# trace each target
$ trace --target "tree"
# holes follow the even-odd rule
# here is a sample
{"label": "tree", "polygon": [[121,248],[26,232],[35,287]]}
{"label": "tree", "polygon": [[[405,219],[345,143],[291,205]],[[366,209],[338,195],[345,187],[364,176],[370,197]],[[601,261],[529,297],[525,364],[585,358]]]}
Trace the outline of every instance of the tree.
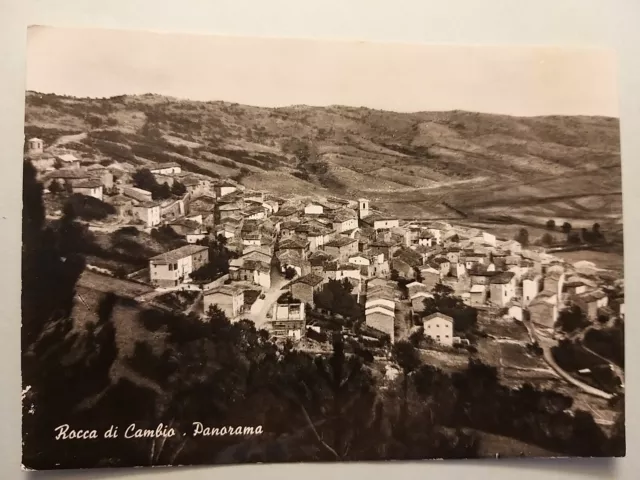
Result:
{"label": "tree", "polygon": [[183,196],[187,191],[186,187],[180,182],[176,180],[175,180],[171,188],[171,193],[176,196]]}
{"label": "tree", "polygon": [[191,278],[196,281],[200,282],[211,281],[229,273],[229,262],[232,257],[231,253],[226,246],[226,238],[220,235],[213,239],[207,239],[209,262],[191,273]]}
{"label": "tree", "polygon": [[582,241],[580,235],[576,232],[572,232],[568,234],[567,238],[567,242],[571,244],[580,244]]}
{"label": "tree", "polygon": [[477,324],[477,310],[465,304],[461,298],[453,295],[453,288],[438,282],[433,289],[433,298],[426,298],[423,303],[424,307],[423,315],[429,315],[433,313],[440,312],[453,318],[454,322],[454,331],[459,332],[468,332],[474,330]]}
{"label": "tree", "polygon": [[592,227],[591,235],[592,239],[592,241],[600,241],[604,240],[604,236],[601,230],[600,224],[598,223],[594,223]]}
{"label": "tree", "polygon": [[81,194],[72,194],[67,203],[71,206],[75,215],[79,218],[90,221],[93,220],[103,220],[108,216],[116,213],[116,211],[114,206],[99,199]]}
{"label": "tree", "polygon": [[417,282],[421,283],[423,280],[423,278],[419,267],[414,267],[414,280]]}
{"label": "tree", "polygon": [[101,117],[94,115],[89,115],[86,119],[87,122],[92,129],[96,129],[101,127],[103,124],[103,120]]}
{"label": "tree", "polygon": [[57,179],[54,179],[50,184],[48,190],[53,194],[58,194],[63,192],[64,188]]}
{"label": "tree", "polygon": [[589,323],[579,306],[573,305],[568,308],[561,310],[559,314],[557,322],[559,327],[566,333],[571,333],[578,329],[584,328],[589,325]]}
{"label": "tree", "polygon": [[331,278],[324,286],[322,290],[314,295],[314,302],[319,308],[330,311],[349,319],[354,322],[363,316],[362,308],[351,294],[353,287],[348,280],[339,281]]}
{"label": "tree", "polygon": [[571,232],[572,228],[571,224],[567,222],[564,222],[561,228],[563,232],[564,233],[568,235]]}
{"label": "tree", "polygon": [[297,274],[297,272],[295,268],[291,266],[287,266],[285,270],[284,275],[285,279],[290,280],[294,278]]}
{"label": "tree", "polygon": [[134,186],[138,188],[152,192],[157,188],[158,184],[152,172],[147,168],[143,168],[138,170],[133,174],[132,179]]}
{"label": "tree", "polygon": [[554,220],[552,219],[551,219],[546,222],[546,228],[549,230],[555,230],[556,225]]}
{"label": "tree", "polygon": [[519,242],[522,246],[527,246],[529,243],[529,234],[527,229],[525,228],[521,228],[515,238],[515,240]]}
{"label": "tree", "polygon": [[398,281],[399,277],[399,273],[398,270],[394,269],[391,269],[390,274],[390,279],[393,281]]}
{"label": "tree", "polygon": [[408,380],[409,376],[414,370],[420,366],[420,359],[416,350],[410,342],[402,339],[393,345],[392,352],[393,357],[403,371],[402,394],[403,392],[403,403],[400,420],[400,427],[403,435],[406,431],[406,424],[408,412],[407,410],[408,404]]}
{"label": "tree", "polygon": [[215,304],[210,306],[208,312],[207,310],[207,315],[209,319],[209,322],[215,325],[218,324],[223,324],[229,321],[224,311],[221,310],[217,304]]}
{"label": "tree", "polygon": [[165,199],[170,198],[172,193],[170,188],[167,182],[157,185],[152,191],[152,198],[155,199],[161,200]]}
{"label": "tree", "polygon": [[551,245],[555,242],[555,238],[549,233],[545,233],[541,238],[541,244],[546,246]]}

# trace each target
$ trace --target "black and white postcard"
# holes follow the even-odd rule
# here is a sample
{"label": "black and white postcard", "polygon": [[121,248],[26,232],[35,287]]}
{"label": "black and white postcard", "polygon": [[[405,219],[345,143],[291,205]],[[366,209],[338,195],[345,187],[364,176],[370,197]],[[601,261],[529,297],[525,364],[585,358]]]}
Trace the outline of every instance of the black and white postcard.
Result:
{"label": "black and white postcard", "polygon": [[109,30],[31,27],[28,36],[23,193],[22,301],[23,467],[32,470],[175,465],[529,457],[609,457],[625,455],[624,289],[621,172],[615,60],[609,51],[555,47],[446,46],[208,36]]}

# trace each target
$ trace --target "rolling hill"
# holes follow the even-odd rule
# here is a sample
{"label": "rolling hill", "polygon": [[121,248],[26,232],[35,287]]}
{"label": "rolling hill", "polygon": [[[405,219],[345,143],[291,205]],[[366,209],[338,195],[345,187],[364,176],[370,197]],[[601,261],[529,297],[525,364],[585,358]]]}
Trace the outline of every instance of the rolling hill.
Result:
{"label": "rolling hill", "polygon": [[186,169],[220,178],[231,177],[252,188],[265,188],[280,194],[327,194],[370,198],[376,209],[407,218],[436,218],[465,217],[474,221],[540,225],[550,218],[584,227],[597,221],[612,228],[621,228],[621,179],[618,119],[603,117],[517,117],[460,111],[401,113],[343,106],[266,108],[220,102],[198,102],[153,95],[123,96],[106,99],[75,98],[28,92],[26,98],[26,135],[40,135],[48,144],[61,138],[72,139],[65,146],[95,156],[120,157],[140,166],[163,161],[178,161]]}

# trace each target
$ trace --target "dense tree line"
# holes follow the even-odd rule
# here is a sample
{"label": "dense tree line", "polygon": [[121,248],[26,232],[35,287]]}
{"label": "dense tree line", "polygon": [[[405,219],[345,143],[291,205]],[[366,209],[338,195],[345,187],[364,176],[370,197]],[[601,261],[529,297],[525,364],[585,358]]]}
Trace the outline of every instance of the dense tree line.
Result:
{"label": "dense tree line", "polygon": [[[591,243],[604,243],[606,240],[604,235],[601,229],[601,225],[597,222],[592,225],[591,229],[586,228],[582,228],[578,231],[568,222],[565,221],[560,227],[560,231],[565,235],[566,242],[570,244]],[[554,239],[549,233],[545,233],[541,239],[541,243],[544,245],[548,245],[554,243]],[[545,223],[546,230],[555,231],[557,226],[555,220],[551,219]]]}

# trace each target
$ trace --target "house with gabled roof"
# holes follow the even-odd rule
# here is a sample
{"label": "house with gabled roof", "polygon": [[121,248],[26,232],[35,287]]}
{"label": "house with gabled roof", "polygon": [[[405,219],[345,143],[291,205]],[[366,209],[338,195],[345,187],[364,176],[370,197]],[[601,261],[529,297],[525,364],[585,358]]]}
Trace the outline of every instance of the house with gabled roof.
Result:
{"label": "house with gabled roof", "polygon": [[358,252],[358,241],[354,239],[346,237],[338,237],[328,242],[324,246],[324,250],[328,253],[342,262],[346,262],[349,258]]}
{"label": "house with gabled roof", "polygon": [[304,260],[306,260],[308,255],[309,251],[310,242],[300,237],[290,237],[279,242],[278,247],[279,252],[293,251],[299,255]]}
{"label": "house with gabled roof", "polygon": [[531,321],[536,324],[548,328],[552,328],[554,327],[558,317],[558,299],[556,293],[546,292],[542,292],[530,302],[527,308],[529,315]]}
{"label": "house with gabled roof", "polygon": [[522,306],[526,308],[537,296],[541,290],[542,284],[542,277],[540,274],[533,272],[528,272],[522,279]]}
{"label": "house with gabled roof", "polygon": [[390,338],[392,344],[394,341],[394,334],[395,314],[394,310],[377,305],[365,310],[365,321],[366,325],[377,330],[387,334]]}
{"label": "house with gabled roof", "polygon": [[413,312],[420,312],[424,310],[424,304],[425,300],[429,298],[433,298],[434,296],[433,294],[425,290],[417,291],[409,295],[409,300],[410,300]]}
{"label": "house with gabled roof", "polygon": [[424,266],[420,269],[420,274],[422,278],[422,282],[427,288],[429,290],[433,289],[437,283],[439,283],[441,279],[441,271],[428,265]]}
{"label": "house with gabled roof", "polygon": [[587,319],[592,321],[597,319],[599,314],[599,310],[608,306],[608,296],[601,290],[597,290],[593,291],[588,291],[584,293],[571,296],[571,301],[583,311]]}
{"label": "house with gabled roof", "polygon": [[150,280],[153,285],[163,287],[176,286],[184,282],[189,282],[191,273],[206,264],[209,260],[208,247],[197,245],[187,245],[155,256],[149,259],[149,264]]}
{"label": "house with gabled roof", "polygon": [[439,271],[440,277],[443,278],[447,276],[450,272],[451,264],[448,258],[444,256],[438,256],[431,259],[428,263],[429,266]]}
{"label": "house with gabled roof", "polygon": [[61,166],[61,168],[68,168],[75,169],[80,168],[80,160],[76,156],[68,152],[63,153],[59,153],[55,155],[56,160]]}
{"label": "house with gabled roof", "polygon": [[322,250],[318,250],[309,254],[308,260],[311,266],[311,273],[318,275],[324,276],[324,267],[326,263],[337,260],[330,255]]}
{"label": "house with gabled roof", "polygon": [[302,276],[311,273],[311,264],[304,258],[300,254],[297,250],[281,250],[276,253],[276,256],[280,264],[281,272],[284,274],[289,267],[293,268],[298,276]]}
{"label": "house with gabled roof", "polygon": [[321,215],[325,212],[323,207],[320,203],[314,202],[309,202],[304,208],[304,214],[307,215]]}
{"label": "house with gabled roof", "polygon": [[324,268],[324,276],[327,281],[330,279],[339,280],[346,278],[353,280],[353,284],[358,286],[360,285],[361,277],[360,268],[356,265],[346,263],[332,262],[334,261],[325,263]]}
{"label": "house with gabled roof", "polygon": [[565,275],[563,267],[553,267],[546,270],[543,280],[544,286],[544,290],[552,291],[559,297],[561,297],[563,291],[565,280]]}
{"label": "house with gabled roof", "polygon": [[221,285],[205,291],[203,299],[204,307],[204,312],[207,313],[212,306],[216,306],[225,313],[226,317],[232,322],[238,319],[244,311],[244,290],[232,285]]}
{"label": "house with gabled roof", "polygon": [[91,179],[83,181],[77,182],[71,186],[73,193],[76,193],[95,198],[102,201],[103,197],[103,186],[100,180],[94,179]]}
{"label": "house with gabled roof", "polygon": [[516,292],[516,280],[513,272],[500,272],[490,278],[490,302],[500,307],[506,307],[515,296]]}
{"label": "house with gabled roof", "polygon": [[151,228],[157,226],[161,223],[161,207],[159,203],[152,201],[141,201],[131,207],[132,213],[134,218],[143,223],[146,227]]}
{"label": "house with gabled roof", "polygon": [[169,162],[165,163],[161,163],[157,164],[149,169],[153,174],[160,174],[165,175],[178,174],[182,171],[181,167],[178,163],[174,162]]}
{"label": "house with gabled roof", "polygon": [[232,259],[229,264],[229,279],[239,281],[248,281],[261,286],[266,289],[270,288],[271,284],[271,258],[267,256],[262,257],[251,253],[238,258]]}
{"label": "house with gabled roof", "polygon": [[489,289],[487,285],[483,284],[475,284],[470,286],[469,293],[469,305],[475,307],[485,306],[487,304]]}
{"label": "house with gabled roof", "polygon": [[424,336],[439,344],[447,346],[453,346],[453,326],[454,322],[453,318],[440,312],[436,312],[426,316],[422,320],[423,324]]}
{"label": "house with gabled roof", "polygon": [[290,291],[293,297],[314,307],[314,295],[321,291],[327,280],[322,276],[311,273],[299,278],[293,281],[289,286]]}

